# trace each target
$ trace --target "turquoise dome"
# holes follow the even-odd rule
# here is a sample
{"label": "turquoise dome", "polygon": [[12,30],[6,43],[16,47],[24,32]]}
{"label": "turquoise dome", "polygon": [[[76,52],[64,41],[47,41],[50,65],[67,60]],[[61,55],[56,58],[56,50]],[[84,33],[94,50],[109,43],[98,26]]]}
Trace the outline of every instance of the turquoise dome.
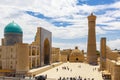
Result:
{"label": "turquoise dome", "polygon": [[18,24],[13,21],[14,22],[9,23],[4,29],[4,33],[17,33],[22,34],[23,32],[21,28]]}

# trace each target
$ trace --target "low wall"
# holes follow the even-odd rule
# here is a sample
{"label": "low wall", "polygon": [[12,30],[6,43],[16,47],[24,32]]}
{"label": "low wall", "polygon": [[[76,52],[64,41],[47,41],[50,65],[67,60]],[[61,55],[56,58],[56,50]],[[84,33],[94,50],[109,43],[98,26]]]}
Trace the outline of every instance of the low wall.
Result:
{"label": "low wall", "polygon": [[53,68],[62,64],[62,62],[58,62],[60,63],[54,63],[50,65],[45,66],[37,69],[33,69],[28,72],[28,75],[32,77],[34,77],[34,76],[46,71]]}

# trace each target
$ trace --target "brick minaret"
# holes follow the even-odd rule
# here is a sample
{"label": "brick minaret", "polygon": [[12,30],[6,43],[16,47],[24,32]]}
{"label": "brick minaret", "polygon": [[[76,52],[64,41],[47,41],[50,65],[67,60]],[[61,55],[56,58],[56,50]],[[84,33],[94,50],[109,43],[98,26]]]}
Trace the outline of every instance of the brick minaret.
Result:
{"label": "brick minaret", "polygon": [[94,15],[93,14],[92,12],[90,16],[88,16],[88,30],[89,28],[88,33],[88,39],[87,52],[87,60],[89,64],[97,64],[97,60],[96,47],[96,33],[95,29],[96,23],[96,16]]}

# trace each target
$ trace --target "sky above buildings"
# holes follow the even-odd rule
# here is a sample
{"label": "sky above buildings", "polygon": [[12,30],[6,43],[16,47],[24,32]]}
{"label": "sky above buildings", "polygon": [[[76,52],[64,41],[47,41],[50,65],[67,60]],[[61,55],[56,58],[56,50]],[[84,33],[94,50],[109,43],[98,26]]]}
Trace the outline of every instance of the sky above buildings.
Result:
{"label": "sky above buildings", "polygon": [[84,49],[86,52],[87,45],[88,25],[87,16],[91,14],[92,12],[97,16],[96,25],[96,35],[97,45],[97,49],[99,49],[100,42],[100,38],[102,37],[106,37],[107,39],[107,45],[113,49],[120,49],[120,4],[120,0],[23,0],[25,1],[17,0],[0,0],[0,38],[3,38],[4,34],[4,29],[7,24],[13,21],[19,24],[22,28],[24,33],[23,38],[24,43],[31,43],[34,39],[37,28],[38,27],[42,27],[52,32],[52,43],[53,47],[60,47],[61,49],[66,48],[73,48],[78,45],[79,49]]}

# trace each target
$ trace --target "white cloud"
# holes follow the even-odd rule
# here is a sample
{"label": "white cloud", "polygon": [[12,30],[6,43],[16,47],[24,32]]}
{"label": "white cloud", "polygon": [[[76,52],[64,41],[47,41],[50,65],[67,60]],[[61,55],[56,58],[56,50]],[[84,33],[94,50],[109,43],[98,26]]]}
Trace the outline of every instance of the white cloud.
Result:
{"label": "white cloud", "polygon": [[48,0],[50,1],[46,0],[45,0],[41,2],[38,0],[36,0],[35,3],[36,4],[38,4],[33,6],[34,7],[33,10],[41,13],[45,15],[45,16],[54,17],[59,17],[71,15],[78,11],[77,7],[76,9],[76,4],[77,0]]}
{"label": "white cloud", "polygon": [[120,30],[120,22],[115,21],[117,22],[112,21],[114,22],[107,23],[103,23],[105,24],[109,26],[110,27],[104,27],[104,29],[109,30]]}
{"label": "white cloud", "polygon": [[34,4],[34,1],[32,0],[24,0],[26,1],[14,0],[15,1],[11,0],[3,0],[5,1],[1,0],[0,1],[0,6],[14,7],[17,8],[24,10],[32,9],[32,4]]}
{"label": "white cloud", "polygon": [[115,3],[110,5],[110,8],[116,8],[120,9],[120,1],[119,0],[115,2],[117,3]]}
{"label": "white cloud", "polygon": [[107,22],[107,21],[111,21],[115,19],[109,16],[110,17],[102,15],[99,16],[98,16],[96,21],[98,25],[99,24],[103,24]]}
{"label": "white cloud", "polygon": [[[2,34],[0,36],[1,39],[3,36],[3,32],[5,25],[6,25],[13,20],[21,26],[24,32],[24,42],[28,42],[30,43],[33,41],[37,27],[40,26],[51,31],[54,37],[67,39],[71,39],[84,37],[88,34],[87,30],[88,31],[87,14],[91,13],[92,12],[98,12],[99,10],[103,10],[111,8],[120,9],[120,1],[109,5],[100,5],[92,6],[84,4],[82,5],[76,5],[77,1],[78,0],[33,0],[28,0],[22,1],[18,0],[14,0],[14,2],[11,0],[0,0],[0,20],[1,18],[0,25],[0,29]],[[115,11],[108,10],[110,11],[106,11],[104,15],[98,15],[97,20],[97,24],[106,24],[107,26],[105,29],[111,30],[116,29],[120,30],[119,23],[120,22],[116,22],[106,23],[104,22],[110,21],[115,19],[119,16],[120,10],[113,10]],[[26,10],[40,13],[48,17],[52,17],[54,21],[63,21],[68,22],[74,24],[66,27],[57,27],[51,23],[42,19],[35,17],[32,16],[24,12],[26,11]],[[69,46],[73,46],[73,47],[78,44],[68,44],[68,46],[63,43],[54,43],[53,41],[53,45],[56,45],[69,47]],[[106,32],[99,27],[101,26],[97,26],[96,29],[97,34],[105,34]],[[79,43],[85,48],[84,46],[86,46],[84,42],[84,44]],[[72,19],[68,18],[72,15]],[[76,14],[76,13],[80,13],[81,14]]]}
{"label": "white cloud", "polygon": [[120,49],[120,39],[115,39],[117,40],[111,40],[107,42],[107,44],[110,48],[114,50],[115,49]]}
{"label": "white cloud", "polygon": [[105,34],[107,32],[101,29],[101,28],[97,26],[96,29],[96,35],[103,34]]}

